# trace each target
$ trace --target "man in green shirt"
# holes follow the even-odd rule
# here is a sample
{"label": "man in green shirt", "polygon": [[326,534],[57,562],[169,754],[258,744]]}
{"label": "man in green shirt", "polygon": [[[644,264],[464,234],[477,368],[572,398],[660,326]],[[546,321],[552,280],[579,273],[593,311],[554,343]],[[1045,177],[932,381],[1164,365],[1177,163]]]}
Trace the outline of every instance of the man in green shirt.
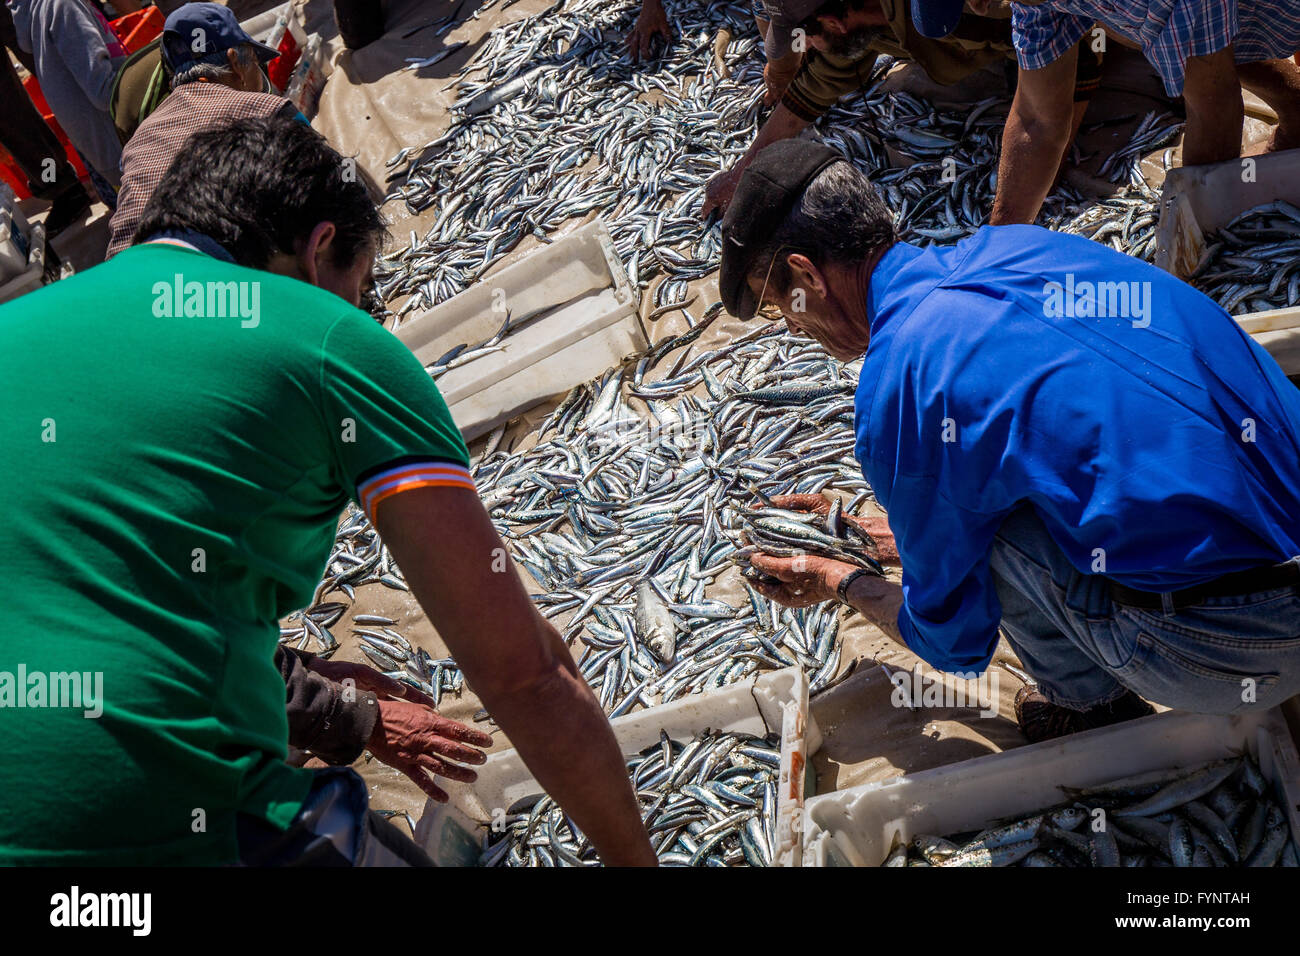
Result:
{"label": "man in green shirt", "polygon": [[[287,765],[286,682],[273,662],[280,616],[309,602],[332,546],[338,514],[350,497],[365,509],[472,686],[545,789],[559,801],[609,864],[655,862],[612,730],[559,636],[534,608],[473,488],[465,446],[436,388],[410,351],[357,307],[383,227],[372,202],[340,157],[312,129],[289,120],[246,120],[197,134],[155,190],[132,246],[109,262],[0,307],[0,380],[6,384],[6,413],[0,420],[0,478],[7,483],[12,530],[0,544],[0,562],[14,582],[0,658],[0,864],[190,864],[376,861],[391,838],[368,822],[364,785],[350,769],[308,771]],[[384,746],[427,774],[472,781],[485,739],[411,701],[378,700],[377,732]],[[420,861],[412,845],[397,858]]]}

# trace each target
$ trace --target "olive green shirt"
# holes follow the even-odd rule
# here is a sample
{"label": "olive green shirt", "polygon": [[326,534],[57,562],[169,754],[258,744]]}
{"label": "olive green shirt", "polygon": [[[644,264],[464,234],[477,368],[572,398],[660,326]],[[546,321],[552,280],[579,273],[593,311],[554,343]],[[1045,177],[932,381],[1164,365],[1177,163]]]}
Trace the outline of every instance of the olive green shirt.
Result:
{"label": "olive green shirt", "polygon": [[856,59],[842,57],[813,50],[808,51],[801,68],[781,100],[786,108],[803,119],[813,123],[843,96],[867,85],[878,54],[914,60],[934,82],[946,85],[954,84],[998,60],[1014,60],[1010,20],[1005,18],[983,17],[964,14],[950,37],[936,40],[922,36],[912,24],[909,4],[903,0],[880,0],[882,8],[889,19],[889,27],[880,31],[866,54]]}

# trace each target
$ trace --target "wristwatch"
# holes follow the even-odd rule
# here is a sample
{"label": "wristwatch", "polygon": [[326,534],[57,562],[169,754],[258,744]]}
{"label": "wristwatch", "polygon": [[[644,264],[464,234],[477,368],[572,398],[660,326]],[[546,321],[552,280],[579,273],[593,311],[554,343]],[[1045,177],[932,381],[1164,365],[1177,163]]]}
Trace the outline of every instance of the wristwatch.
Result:
{"label": "wristwatch", "polygon": [[848,605],[849,603],[847,596],[849,589],[856,580],[860,577],[869,573],[866,569],[858,568],[844,576],[837,587],[837,596],[839,601],[844,604]]}

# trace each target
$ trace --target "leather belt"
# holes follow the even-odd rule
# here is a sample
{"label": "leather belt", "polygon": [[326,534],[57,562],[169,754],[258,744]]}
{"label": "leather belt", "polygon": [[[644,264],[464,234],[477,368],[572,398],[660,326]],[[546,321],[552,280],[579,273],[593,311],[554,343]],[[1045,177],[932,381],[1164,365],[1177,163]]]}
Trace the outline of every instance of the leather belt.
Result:
{"label": "leather belt", "polygon": [[[1300,585],[1300,562],[1290,561],[1280,564],[1250,569],[1221,576],[1203,584],[1169,593],[1174,608],[1179,609],[1203,603],[1207,598],[1236,596]],[[1112,600],[1118,604],[1142,609],[1159,610],[1164,609],[1163,594],[1137,590],[1109,581]]]}

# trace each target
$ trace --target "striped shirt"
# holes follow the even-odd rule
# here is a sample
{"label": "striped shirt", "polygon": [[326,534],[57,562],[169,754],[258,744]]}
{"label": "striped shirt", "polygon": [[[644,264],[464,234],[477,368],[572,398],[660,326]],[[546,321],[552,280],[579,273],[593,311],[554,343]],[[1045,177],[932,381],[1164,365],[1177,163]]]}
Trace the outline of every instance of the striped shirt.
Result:
{"label": "striped shirt", "polygon": [[1185,0],[1048,0],[1038,5],[1013,4],[1013,36],[1021,69],[1040,69],[1060,58],[1098,23],[1136,43],[1159,74],[1169,96],[1182,95],[1187,58],[1215,53],[1233,44],[1235,62],[1243,63],[1291,56],[1300,46],[1300,0]]}
{"label": "striped shirt", "polygon": [[422,487],[457,487],[476,492],[476,487],[467,468],[453,461],[424,458],[417,458],[389,465],[357,483],[357,500],[369,519],[374,522],[376,506],[384,500],[399,493]]}
{"label": "striped shirt", "polygon": [[281,96],[236,90],[221,83],[197,81],[180,86],[169,94],[152,114],[140,124],[122,152],[122,182],[117,208],[110,222],[112,233],[104,258],[109,259],[131,245],[149,199],[190,135],[239,119],[268,118],[278,114],[292,119],[298,110]]}

